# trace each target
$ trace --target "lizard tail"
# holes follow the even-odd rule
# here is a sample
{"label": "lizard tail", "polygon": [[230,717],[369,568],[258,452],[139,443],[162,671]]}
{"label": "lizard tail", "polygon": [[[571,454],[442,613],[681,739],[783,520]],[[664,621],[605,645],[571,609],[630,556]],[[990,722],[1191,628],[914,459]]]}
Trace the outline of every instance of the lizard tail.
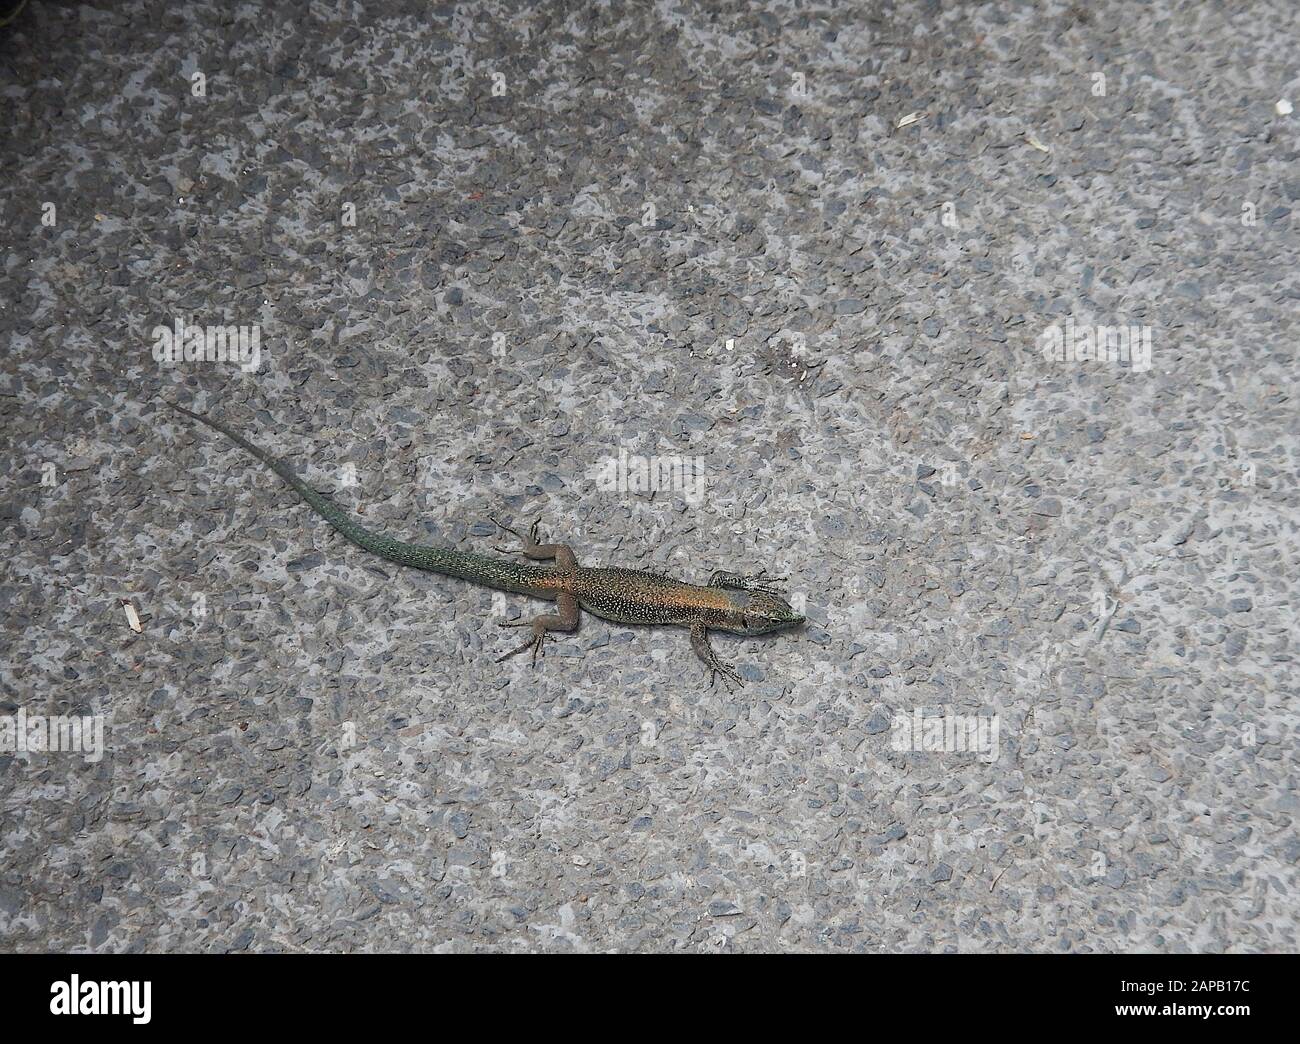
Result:
{"label": "lizard tail", "polygon": [[370,531],[357,522],[335,503],[306,483],[287,462],[270,454],[221,422],[190,410],[159,395],[160,400],[173,409],[221,433],[269,467],[303,499],[312,509],[348,540],[367,551],[399,564],[456,577],[498,589],[528,594],[535,592],[538,575],[549,571],[458,550],[410,544]]}

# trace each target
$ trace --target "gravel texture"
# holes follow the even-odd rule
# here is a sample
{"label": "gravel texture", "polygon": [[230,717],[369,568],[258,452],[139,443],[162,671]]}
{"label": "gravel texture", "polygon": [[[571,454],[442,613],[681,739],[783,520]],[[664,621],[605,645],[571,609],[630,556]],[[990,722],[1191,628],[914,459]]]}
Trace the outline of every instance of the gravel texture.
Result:
{"label": "gravel texture", "polygon": [[[104,754],[0,752],[0,946],[14,950],[1296,951],[1297,947],[1297,447],[1298,151],[1297,9],[1291,3],[841,3],[467,4],[32,3],[0,35],[0,379],[3,563],[0,715],[102,715]],[[584,562],[650,568],[701,581],[715,569],[785,574],[810,623],[764,639],[715,638],[749,683],[735,694],[708,687],[682,630],[617,627],[589,617],[538,665],[493,659],[519,637],[496,626],[540,604],[378,562],[336,536],[262,466],[155,400],[160,391],[245,429],[374,526],[408,538],[486,551],[499,513],[573,545]],[[155,326],[256,325],[259,363],[155,360]],[[1049,358],[1044,336],[1068,323],[1145,329],[1151,359]],[[997,755],[905,748],[899,725],[928,715],[968,715],[996,725]],[[610,488],[611,465],[651,455],[702,466],[706,487]]]}

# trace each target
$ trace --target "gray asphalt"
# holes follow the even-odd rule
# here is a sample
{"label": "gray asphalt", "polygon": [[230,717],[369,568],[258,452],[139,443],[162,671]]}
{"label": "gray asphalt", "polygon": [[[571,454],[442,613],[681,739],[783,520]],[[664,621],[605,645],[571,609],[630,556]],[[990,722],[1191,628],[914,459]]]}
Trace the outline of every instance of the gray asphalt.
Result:
{"label": "gray asphalt", "polygon": [[[1296,951],[1297,944],[1297,355],[1300,15],[1293,4],[1107,3],[1092,4],[421,4],[30,4],[0,35],[0,526],[3,530],[0,751],[0,947],[21,951]],[[542,605],[385,564],[342,541],[255,460],[156,403],[160,392],[240,427],[380,530],[483,552],[499,541],[487,515],[532,522],[590,563],[651,568],[702,582],[716,569],[784,575],[808,626],[764,639],[714,638],[748,684],[711,691],[683,633],[586,621],[538,664],[493,661],[519,637],[496,626]],[[20,750],[18,716],[98,721],[102,749]],[[166,358],[177,329],[244,326],[250,354],[237,359]]]}

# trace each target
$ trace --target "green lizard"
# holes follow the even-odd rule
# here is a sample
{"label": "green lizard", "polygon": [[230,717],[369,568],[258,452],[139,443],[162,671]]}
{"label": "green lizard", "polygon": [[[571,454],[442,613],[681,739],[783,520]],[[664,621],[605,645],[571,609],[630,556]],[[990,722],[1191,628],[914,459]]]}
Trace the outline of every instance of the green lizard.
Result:
{"label": "green lizard", "polygon": [[459,578],[488,587],[556,602],[558,611],[518,623],[501,623],[505,627],[530,626],[532,634],[523,644],[499,657],[497,663],[531,648],[534,667],[550,631],[573,632],[578,626],[580,608],[603,619],[624,624],[667,624],[688,627],[692,649],[709,670],[710,687],[720,675],[726,683],[743,684],[733,665],[720,660],[711,647],[708,631],[717,630],[752,636],[798,625],[804,622],[777,590],[778,578],[768,578],[765,571],[752,576],[716,571],[704,587],[640,569],[580,567],[572,549],[564,544],[539,543],[539,519],[524,536],[492,519],[495,525],[521,539],[526,559],[554,562],[548,566],[512,562],[450,548],[413,545],[365,529],[332,501],[306,484],[286,462],[262,450],[224,424],[163,399],[168,406],[220,432],[274,470],[317,513],[353,544],[396,563]]}

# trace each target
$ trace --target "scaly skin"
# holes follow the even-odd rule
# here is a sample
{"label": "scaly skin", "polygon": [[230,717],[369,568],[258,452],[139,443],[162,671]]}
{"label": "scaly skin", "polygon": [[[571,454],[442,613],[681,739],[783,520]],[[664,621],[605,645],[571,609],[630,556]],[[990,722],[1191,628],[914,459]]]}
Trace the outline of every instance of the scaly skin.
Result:
{"label": "scaly skin", "polygon": [[271,468],[315,511],[346,538],[363,549],[401,565],[436,572],[491,588],[556,602],[558,611],[510,626],[530,626],[532,634],[523,644],[498,658],[498,662],[531,648],[534,667],[549,632],[577,630],[580,608],[606,620],[627,624],[677,625],[689,628],[693,650],[710,671],[710,685],[719,675],[728,683],[743,684],[733,665],[721,661],[712,650],[707,633],[712,629],[754,636],[800,624],[804,621],[781,596],[764,571],[752,576],[715,572],[706,586],[695,585],[647,571],[633,569],[582,567],[568,545],[538,543],[538,521],[526,536],[492,521],[523,542],[522,554],[531,561],[553,561],[550,566],[514,562],[454,549],[409,544],[365,529],[337,505],[305,483],[286,462],[266,452],[224,424],[163,399],[168,406],[220,432]]}

